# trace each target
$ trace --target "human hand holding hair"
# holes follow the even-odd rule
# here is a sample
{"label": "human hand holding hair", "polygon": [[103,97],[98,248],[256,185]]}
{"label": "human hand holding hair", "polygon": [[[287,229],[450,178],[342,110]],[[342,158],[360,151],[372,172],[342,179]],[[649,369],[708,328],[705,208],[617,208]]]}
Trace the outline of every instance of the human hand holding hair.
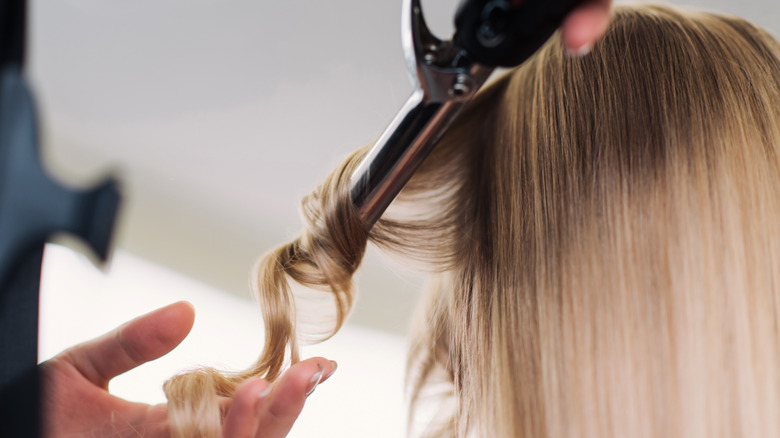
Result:
{"label": "human hand holding hair", "polygon": [[[114,377],[166,354],[179,344],[191,330],[194,320],[194,310],[188,302],[177,302],[139,317],[100,337],[68,349],[40,365],[44,392],[43,396],[44,432],[45,437],[141,435],[148,438],[171,436],[167,404],[152,405],[127,401],[108,393],[108,382]],[[261,378],[250,378],[240,385],[232,398],[220,398],[219,410],[223,418],[222,438],[285,437],[301,411],[308,396],[318,384],[330,377],[336,368],[336,363],[317,356],[300,362],[289,368],[273,385]]]}

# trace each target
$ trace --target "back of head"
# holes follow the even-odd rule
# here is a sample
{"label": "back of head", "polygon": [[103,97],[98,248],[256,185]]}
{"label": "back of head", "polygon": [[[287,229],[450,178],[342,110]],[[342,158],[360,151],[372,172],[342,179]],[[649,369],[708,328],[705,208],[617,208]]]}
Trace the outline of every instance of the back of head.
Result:
{"label": "back of head", "polygon": [[522,67],[505,75],[477,98],[413,181],[409,193],[450,185],[440,212],[450,223],[442,252],[450,255],[447,269],[437,276],[418,319],[409,367],[413,404],[420,406],[442,381],[451,385],[434,399],[434,422],[423,422],[427,434],[532,437],[651,437],[780,436],[780,339],[778,327],[780,271],[780,47],[768,34],[737,18],[644,6],[616,9],[611,29],[586,58],[569,59],[556,39]]}

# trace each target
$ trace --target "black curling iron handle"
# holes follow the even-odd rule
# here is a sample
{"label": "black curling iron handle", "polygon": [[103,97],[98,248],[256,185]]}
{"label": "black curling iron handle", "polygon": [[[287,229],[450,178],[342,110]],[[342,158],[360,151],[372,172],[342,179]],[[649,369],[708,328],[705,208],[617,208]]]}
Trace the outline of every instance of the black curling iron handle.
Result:
{"label": "black curling iron handle", "polygon": [[525,61],[542,46],[562,23],[564,19],[583,0],[462,0],[455,17],[455,31],[454,41],[460,47],[466,50],[471,61],[487,66],[502,67],[514,67]]}

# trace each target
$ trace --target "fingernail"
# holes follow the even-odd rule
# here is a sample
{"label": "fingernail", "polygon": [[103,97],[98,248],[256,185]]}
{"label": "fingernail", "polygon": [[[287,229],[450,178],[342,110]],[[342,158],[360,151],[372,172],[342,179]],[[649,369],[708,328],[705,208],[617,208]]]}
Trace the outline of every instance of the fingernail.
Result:
{"label": "fingernail", "polygon": [[319,371],[312,376],[310,380],[309,385],[306,392],[307,397],[311,395],[314,391],[317,385],[319,384],[323,374],[323,370],[322,365],[318,364]]}
{"label": "fingernail", "polygon": [[272,389],[272,385],[269,384],[267,388],[260,392],[257,396],[258,399],[260,399],[264,398],[269,395]]}
{"label": "fingernail", "polygon": [[332,368],[330,372],[323,378],[321,383],[325,381],[333,375],[336,371],[338,367],[338,365],[336,361],[331,360],[329,361],[330,363]]}
{"label": "fingernail", "polygon": [[593,47],[591,43],[586,43],[580,47],[575,49],[567,47],[566,52],[567,56],[574,58],[580,58],[585,56],[590,53]]}
{"label": "fingernail", "polygon": [[263,400],[266,397],[271,393],[272,389],[272,385],[268,383],[268,386],[257,395],[256,404],[256,408],[255,408],[258,414],[261,412],[264,405]]}

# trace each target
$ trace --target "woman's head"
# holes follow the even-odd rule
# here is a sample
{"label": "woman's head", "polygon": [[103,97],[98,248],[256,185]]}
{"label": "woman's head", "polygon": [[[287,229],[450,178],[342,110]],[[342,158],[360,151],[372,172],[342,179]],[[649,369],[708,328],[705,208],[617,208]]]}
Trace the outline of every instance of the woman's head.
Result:
{"label": "woman's head", "polygon": [[588,57],[570,60],[554,40],[525,65],[499,79],[471,106],[428,164],[433,169],[457,155],[458,167],[467,168],[452,212],[462,217],[449,250],[459,258],[456,267],[439,275],[419,321],[410,364],[414,400],[421,405],[427,385],[443,375],[454,383],[451,394],[459,410],[441,425],[449,433],[475,431],[481,436],[773,436],[780,433],[780,339],[776,330],[780,252],[780,47],[766,34],[741,20],[702,13],[683,13],[663,7],[617,8],[611,29]]}

